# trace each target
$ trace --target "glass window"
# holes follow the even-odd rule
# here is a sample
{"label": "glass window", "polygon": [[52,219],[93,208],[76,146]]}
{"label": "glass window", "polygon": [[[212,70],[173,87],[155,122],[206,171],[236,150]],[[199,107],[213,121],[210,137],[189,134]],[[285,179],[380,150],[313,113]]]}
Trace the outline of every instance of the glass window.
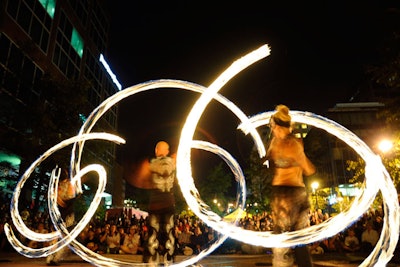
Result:
{"label": "glass window", "polygon": [[0,86],[3,84],[5,75],[5,70],[2,68],[0,68]]}
{"label": "glass window", "polygon": [[33,8],[35,5],[35,0],[24,0],[25,4],[31,8],[29,9],[33,9]]}
{"label": "glass window", "polygon": [[51,18],[54,18],[55,8],[56,4],[56,0],[39,0],[40,3],[44,8]]}
{"label": "glass window", "polygon": [[25,4],[22,4],[20,7],[18,14],[17,19],[18,24],[25,30],[25,32],[29,33],[29,28],[31,21],[32,13],[29,9]]}
{"label": "glass window", "polygon": [[42,21],[47,17],[49,17],[49,16],[46,11],[41,4],[37,4],[32,10],[36,17],[38,17],[39,20]]}
{"label": "glass window", "polygon": [[59,61],[59,65],[58,65],[60,69],[64,74],[66,73],[67,65],[68,64],[67,61],[67,57],[61,50]]}
{"label": "glass window", "polygon": [[35,18],[33,18],[32,22],[30,35],[33,40],[34,40],[36,44],[40,44],[41,37],[42,33],[42,26],[40,22]]}
{"label": "glass window", "polygon": [[21,82],[19,88],[18,95],[17,97],[25,103],[30,103],[31,97],[31,85],[29,83]]}
{"label": "glass window", "polygon": [[23,65],[21,74],[21,78],[24,82],[28,84],[32,84],[33,82],[33,78],[35,69],[35,65],[27,58],[25,58]]}
{"label": "glass window", "polygon": [[7,12],[11,17],[16,18],[18,10],[19,1],[8,1],[7,4]]}
{"label": "glass window", "polygon": [[4,34],[0,34],[0,63],[6,65],[6,63],[8,56],[10,45],[10,41]]}
{"label": "glass window", "polygon": [[10,70],[14,73],[17,74],[19,74],[21,70],[22,63],[24,56],[21,50],[14,45],[11,48],[10,52],[9,63],[8,65]]}
{"label": "glass window", "polygon": [[40,43],[40,47],[42,50],[42,51],[46,53],[48,48],[49,34],[49,33],[44,31],[42,35],[41,41]]}
{"label": "glass window", "polygon": [[43,74],[43,71],[38,68],[36,68],[34,75],[33,81],[34,80],[33,84],[33,88],[32,89],[35,94],[39,95],[41,92],[40,82],[42,78]]}
{"label": "glass window", "polygon": [[71,40],[71,44],[74,49],[78,54],[81,58],[83,54],[83,48],[84,46],[83,41],[81,37],[75,28],[74,28],[72,32]]}
{"label": "glass window", "polygon": [[13,76],[10,72],[6,72],[4,78],[4,82],[3,84],[5,89],[12,94],[15,95],[17,86],[18,86],[18,79],[17,79],[14,74]]}

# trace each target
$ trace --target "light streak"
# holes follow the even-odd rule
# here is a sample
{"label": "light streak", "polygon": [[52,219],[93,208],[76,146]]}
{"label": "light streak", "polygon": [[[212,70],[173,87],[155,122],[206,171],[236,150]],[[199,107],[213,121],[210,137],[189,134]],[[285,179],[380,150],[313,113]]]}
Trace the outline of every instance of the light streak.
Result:
{"label": "light streak", "polygon": [[[98,205],[105,187],[106,177],[104,168],[95,164],[79,169],[85,141],[92,139],[101,139],[124,144],[124,140],[117,136],[90,132],[96,123],[106,111],[123,99],[144,91],[163,88],[172,88],[189,90],[201,94],[188,116],[182,129],[177,156],[177,178],[182,192],[191,210],[202,220],[221,234],[215,243],[195,256],[169,266],[187,266],[195,264],[222,244],[228,236],[246,243],[267,247],[288,247],[300,244],[306,244],[327,238],[341,231],[361,216],[369,207],[380,189],[382,193],[385,214],[381,236],[374,250],[360,266],[368,266],[372,265],[383,266],[391,259],[399,236],[399,205],[396,191],[389,175],[376,155],[355,135],[340,125],[323,117],[307,112],[291,111],[292,119],[297,122],[309,124],[322,129],[342,140],[354,149],[366,161],[366,178],[362,193],[356,197],[349,209],[322,223],[303,230],[280,234],[272,234],[272,232],[256,232],[243,229],[235,225],[239,218],[238,216],[234,223],[229,223],[213,212],[207,204],[203,202],[195,186],[191,171],[190,149],[202,149],[220,156],[227,164],[233,173],[240,189],[234,206],[238,209],[243,209],[246,198],[245,178],[238,163],[227,151],[211,143],[192,139],[198,122],[204,110],[212,99],[216,100],[227,108],[239,118],[241,122],[238,129],[252,136],[260,157],[265,156],[265,149],[256,128],[268,123],[272,112],[266,112],[250,117],[246,116],[236,105],[217,92],[235,75],[253,63],[269,55],[270,49],[265,45],[236,61],[215,80],[208,88],[184,81],[166,79],[150,81],[130,87],[111,96],[98,106],[90,115],[81,128],[77,136],[66,140],[55,146],[44,154],[29,167],[22,177],[15,190],[11,207],[13,223],[18,231],[33,240],[44,241],[61,238],[56,245],[37,250],[26,247],[16,238],[8,224],[5,227],[7,238],[18,252],[28,257],[42,257],[55,252],[62,246],[69,245],[74,252],[85,260],[97,266],[155,266],[152,264],[125,262],[102,256],[91,251],[74,239],[93,214]],[[49,205],[56,208],[51,209],[51,218],[57,231],[47,234],[39,234],[32,231],[26,226],[18,212],[18,201],[21,188],[36,167],[55,151],[71,144],[73,145],[71,156],[71,172],[76,188],[81,191],[80,177],[88,172],[93,171],[99,174],[99,186],[93,201],[85,215],[72,231],[68,232],[56,206],[56,194],[49,193]],[[53,173],[50,179],[50,190],[55,193],[58,176]]]}
{"label": "light streak", "polygon": [[[20,193],[26,181],[33,172],[37,166],[58,150],[81,140],[86,140],[101,139],[111,141],[117,143],[125,143],[125,140],[117,136],[106,133],[91,133],[89,134],[79,135],[63,141],[51,148],[43,154],[34,162],[30,166],[23,175],[17,184],[14,192],[10,208],[12,221],[16,230],[31,240],[42,242],[51,241],[61,236],[61,231],[56,231],[44,234],[38,233],[27,227],[20,214],[18,208]],[[9,241],[16,251],[25,256],[30,257],[44,257],[60,249],[56,244],[39,249],[32,249],[25,246],[16,239],[10,225],[6,224],[5,227],[5,232]],[[80,178],[86,169],[84,169],[77,175],[71,179],[76,185],[80,185]],[[76,231],[72,231],[77,234],[86,226],[78,224]],[[91,204],[92,210],[88,210],[87,214],[93,213],[90,218],[98,207]],[[50,179],[50,185],[53,179],[58,179],[54,172],[53,172]],[[91,170],[96,171],[92,168],[100,168],[96,165],[90,165],[85,168],[91,168]],[[102,181],[99,176],[99,190]],[[77,191],[83,191],[78,186]],[[97,202],[96,196],[93,202]],[[101,174],[101,169],[97,171]],[[56,205],[51,205],[57,209]],[[106,181],[106,177],[102,178]],[[53,202],[48,205],[54,204]]]}
{"label": "light streak", "polygon": [[118,80],[116,76],[111,69],[108,64],[103,55],[104,54],[100,54],[100,55],[99,59],[101,63],[102,63],[105,68],[107,72],[110,76],[112,80],[119,90],[123,89],[122,88],[122,86]]}
{"label": "light streak", "polygon": [[[339,214],[320,224],[302,230],[281,235],[279,242],[284,242],[286,246],[291,246],[306,243],[310,243],[327,238],[343,230],[343,228],[355,221],[369,208],[379,190],[381,190],[384,204],[384,209],[385,213],[383,227],[381,236],[373,251],[360,266],[384,265],[392,258],[395,247],[398,241],[399,231],[399,204],[397,198],[397,192],[387,171],[384,167],[379,157],[373,153],[367,145],[354,134],[342,126],[333,121],[309,112],[291,111],[293,121],[309,124],[322,129],[342,140],[355,150],[366,162],[366,179],[363,187],[364,189],[360,195],[356,196],[351,207],[346,211]],[[250,120],[254,127],[257,127],[268,124],[270,118],[273,112],[266,112],[252,117]],[[238,127],[245,133],[248,132],[244,124]],[[272,236],[264,235],[272,240]]]}

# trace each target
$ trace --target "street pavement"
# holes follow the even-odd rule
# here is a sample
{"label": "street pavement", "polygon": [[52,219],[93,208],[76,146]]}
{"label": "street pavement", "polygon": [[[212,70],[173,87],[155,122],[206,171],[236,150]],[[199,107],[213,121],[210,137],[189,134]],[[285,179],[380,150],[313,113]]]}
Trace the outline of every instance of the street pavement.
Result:
{"label": "street pavement", "polygon": [[[217,255],[211,255],[201,260],[197,265],[205,267],[244,267],[267,266],[272,266],[271,261],[273,255],[267,254],[248,255],[242,254],[219,254]],[[356,255],[342,254],[335,254],[327,253],[322,255],[313,255],[313,261],[314,267],[351,267],[358,266],[363,262],[364,258]],[[15,267],[38,266],[46,266],[45,259],[43,258],[28,258],[21,255],[16,252],[0,252],[0,267]],[[93,266],[92,264],[85,261],[75,254],[71,254],[59,265],[65,267],[86,267]],[[106,254],[107,257],[132,263],[132,266],[138,266],[141,261],[141,255],[112,255]],[[400,267],[400,261],[395,262],[393,259],[387,266],[390,267]],[[176,262],[184,260],[187,256],[177,256]]]}

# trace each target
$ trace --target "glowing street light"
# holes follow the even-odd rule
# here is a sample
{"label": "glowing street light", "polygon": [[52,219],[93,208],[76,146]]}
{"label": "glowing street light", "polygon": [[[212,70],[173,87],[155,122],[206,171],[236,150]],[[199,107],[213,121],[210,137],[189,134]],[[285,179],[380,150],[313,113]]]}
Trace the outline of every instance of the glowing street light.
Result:
{"label": "glowing street light", "polygon": [[393,148],[393,144],[392,141],[385,139],[383,140],[381,140],[378,145],[379,150],[383,153],[385,153],[389,151]]}
{"label": "glowing street light", "polygon": [[319,183],[317,182],[313,182],[311,185],[312,190],[313,188],[313,192],[314,194],[319,187]]}

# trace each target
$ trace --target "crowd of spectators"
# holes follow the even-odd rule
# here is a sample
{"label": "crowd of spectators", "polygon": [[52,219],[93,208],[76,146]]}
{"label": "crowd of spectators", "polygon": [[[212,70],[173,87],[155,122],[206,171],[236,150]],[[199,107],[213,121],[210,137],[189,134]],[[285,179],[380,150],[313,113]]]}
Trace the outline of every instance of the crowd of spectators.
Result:
{"label": "crowd of spectators", "polygon": [[[91,250],[101,254],[143,254],[144,245],[148,238],[148,227],[146,218],[133,218],[110,218],[106,221],[100,221],[92,220],[76,239]],[[370,210],[350,226],[339,233],[324,240],[309,244],[311,254],[320,254],[333,252],[342,253],[370,253],[379,239],[383,222],[382,218],[383,214],[379,211]],[[196,254],[206,248],[218,238],[219,234],[196,217],[181,216],[177,215],[174,230],[177,254],[188,255]],[[33,213],[26,209],[20,213],[26,224],[35,231],[43,233],[54,231],[48,214],[44,212],[37,212]],[[273,224],[270,212],[265,212],[260,214],[246,216],[239,221],[239,226],[252,231],[272,231]],[[213,253],[238,253],[249,254],[270,253],[270,248],[256,247],[228,238],[222,246]],[[6,203],[1,205],[0,212],[0,251],[12,250],[4,233],[4,222],[12,224],[9,214],[9,207]],[[317,224],[329,219],[329,215],[319,210],[310,213],[310,225]],[[46,245],[39,242],[28,240],[21,234],[16,233],[17,237],[26,245],[35,248]]]}

